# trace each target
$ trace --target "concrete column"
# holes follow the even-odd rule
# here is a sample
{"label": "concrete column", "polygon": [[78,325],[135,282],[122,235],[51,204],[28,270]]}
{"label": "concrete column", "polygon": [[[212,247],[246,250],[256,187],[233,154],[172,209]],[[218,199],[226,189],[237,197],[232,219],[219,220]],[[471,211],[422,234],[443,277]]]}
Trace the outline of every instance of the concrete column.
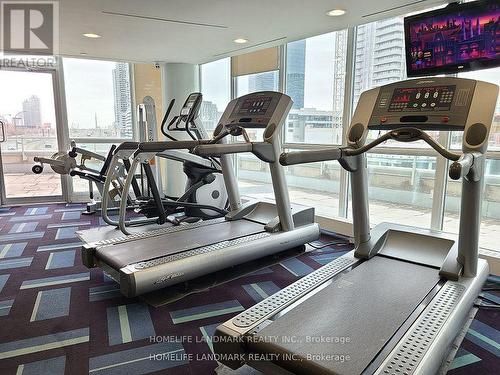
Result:
{"label": "concrete column", "polygon": [[[167,63],[162,65],[163,87],[163,108],[168,108],[168,105],[173,98],[176,101],[171,113],[172,116],[179,114],[182,105],[190,93],[199,91],[199,66],[194,64],[176,63]],[[167,195],[178,196],[182,195],[185,190],[186,178],[183,172],[182,163],[175,161],[168,161],[161,164],[165,166],[163,177],[163,183],[164,189]],[[190,139],[187,134],[180,132],[174,132],[172,135],[177,139]],[[158,119],[160,125],[162,118]]]}

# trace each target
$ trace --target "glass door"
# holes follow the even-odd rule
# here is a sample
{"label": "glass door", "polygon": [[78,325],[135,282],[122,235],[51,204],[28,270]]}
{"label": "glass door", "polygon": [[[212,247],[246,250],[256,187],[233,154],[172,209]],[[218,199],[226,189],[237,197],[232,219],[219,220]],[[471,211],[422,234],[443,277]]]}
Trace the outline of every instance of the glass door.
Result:
{"label": "glass door", "polygon": [[0,120],[3,124],[3,133],[1,128],[0,133],[4,135],[4,142],[0,143],[0,178],[1,204],[31,203],[63,200],[62,176],[54,172],[49,165],[45,165],[42,174],[33,174],[34,156],[49,158],[59,151],[60,143],[55,98],[56,76],[54,71],[32,71],[0,70],[0,81],[2,85],[0,92]]}

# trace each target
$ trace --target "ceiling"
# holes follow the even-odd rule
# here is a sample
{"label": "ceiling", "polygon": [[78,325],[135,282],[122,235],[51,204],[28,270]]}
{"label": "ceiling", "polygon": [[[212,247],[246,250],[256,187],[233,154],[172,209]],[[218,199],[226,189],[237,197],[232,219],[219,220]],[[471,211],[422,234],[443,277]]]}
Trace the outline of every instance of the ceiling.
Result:
{"label": "ceiling", "polygon": [[[278,0],[87,0],[60,0],[60,54],[67,56],[80,56],[84,54],[93,58],[141,62],[173,62],[200,63],[242,53],[340,29],[350,26],[426,8],[447,2],[442,0]],[[339,17],[328,17],[325,12],[337,8],[345,9],[348,13]],[[102,38],[92,39],[83,37],[83,33],[99,33]],[[244,38],[249,41],[244,45],[233,43],[235,38]]]}

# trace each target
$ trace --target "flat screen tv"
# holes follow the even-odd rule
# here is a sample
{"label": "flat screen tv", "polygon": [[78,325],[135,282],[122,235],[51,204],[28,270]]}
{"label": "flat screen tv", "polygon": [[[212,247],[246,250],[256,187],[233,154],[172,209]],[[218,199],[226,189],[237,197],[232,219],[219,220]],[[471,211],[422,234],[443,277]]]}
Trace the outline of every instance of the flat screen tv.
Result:
{"label": "flat screen tv", "polygon": [[488,68],[500,65],[500,0],[480,0],[461,4],[453,3],[441,9],[406,17],[404,21],[405,29],[406,58],[407,72],[408,77],[445,74]]}

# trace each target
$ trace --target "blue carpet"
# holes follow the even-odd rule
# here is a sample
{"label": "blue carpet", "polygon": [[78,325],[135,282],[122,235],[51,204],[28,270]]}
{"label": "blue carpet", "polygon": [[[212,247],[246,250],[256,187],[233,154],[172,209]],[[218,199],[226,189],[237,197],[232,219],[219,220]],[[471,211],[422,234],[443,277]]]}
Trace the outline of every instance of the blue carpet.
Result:
{"label": "blue carpet", "polygon": [[[199,292],[158,308],[153,308],[137,298],[129,299],[122,297],[116,284],[99,269],[88,270],[82,265],[79,253],[81,245],[73,231],[100,225],[99,216],[82,216],[83,206],[66,205],[3,208],[0,218],[0,371],[1,375],[18,374],[56,375],[93,374],[213,374],[217,364],[209,358],[213,348],[211,338],[218,324],[228,319],[346,252],[351,247],[340,239],[337,245],[298,256],[264,268],[221,285]],[[449,372],[450,375],[499,373],[500,337],[500,321],[498,313],[492,310],[481,310],[472,324]],[[492,291],[486,296],[491,299],[500,298],[498,293]],[[328,242],[333,238],[325,237],[321,240]],[[158,341],[159,336],[171,339]]]}

